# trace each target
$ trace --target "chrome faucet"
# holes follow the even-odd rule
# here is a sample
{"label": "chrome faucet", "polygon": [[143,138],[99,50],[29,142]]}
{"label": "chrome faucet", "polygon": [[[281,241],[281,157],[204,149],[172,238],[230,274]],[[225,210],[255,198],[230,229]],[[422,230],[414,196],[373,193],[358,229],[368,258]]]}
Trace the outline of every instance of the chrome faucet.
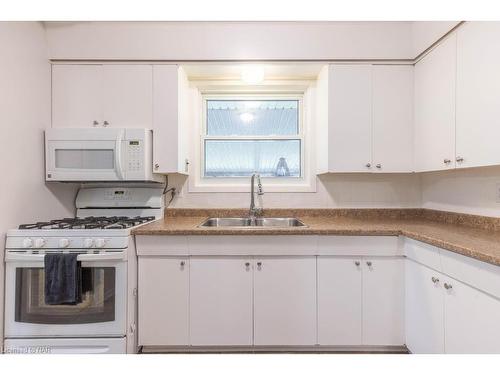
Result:
{"label": "chrome faucet", "polygon": [[249,214],[250,219],[255,219],[255,217],[260,215],[264,212],[262,207],[256,207],[255,202],[255,192],[254,187],[255,183],[255,179],[257,179],[257,194],[260,196],[264,195],[264,194],[261,181],[260,176],[258,173],[254,173],[251,177],[251,190],[250,194],[251,194]]}

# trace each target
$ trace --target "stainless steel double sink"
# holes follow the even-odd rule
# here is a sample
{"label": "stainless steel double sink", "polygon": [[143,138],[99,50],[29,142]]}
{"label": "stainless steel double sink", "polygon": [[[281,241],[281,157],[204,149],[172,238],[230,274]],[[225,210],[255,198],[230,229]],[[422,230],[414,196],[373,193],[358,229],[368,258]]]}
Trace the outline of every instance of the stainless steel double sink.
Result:
{"label": "stainless steel double sink", "polygon": [[245,217],[221,218],[212,217],[214,218],[209,218],[199,225],[199,227],[220,227],[243,228],[281,228],[302,227],[306,227],[305,224],[296,218],[272,218],[274,217],[261,218],[261,217],[253,219]]}

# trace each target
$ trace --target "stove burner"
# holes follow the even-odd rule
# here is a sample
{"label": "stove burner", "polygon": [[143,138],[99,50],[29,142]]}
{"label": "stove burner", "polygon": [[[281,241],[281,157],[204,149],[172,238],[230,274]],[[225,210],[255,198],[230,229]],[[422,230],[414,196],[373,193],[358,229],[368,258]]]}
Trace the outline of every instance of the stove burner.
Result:
{"label": "stove burner", "polygon": [[19,229],[124,229],[133,227],[156,219],[154,216],[141,217],[139,216],[133,218],[122,216],[114,216],[112,217],[97,217],[75,218],[67,218],[45,222],[39,222],[31,224],[25,224],[19,225]]}

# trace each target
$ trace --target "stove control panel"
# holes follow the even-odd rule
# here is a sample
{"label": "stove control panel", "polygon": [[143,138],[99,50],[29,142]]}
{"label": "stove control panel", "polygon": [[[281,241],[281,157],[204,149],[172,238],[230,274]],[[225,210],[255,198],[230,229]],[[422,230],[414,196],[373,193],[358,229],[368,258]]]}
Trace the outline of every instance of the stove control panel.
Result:
{"label": "stove control panel", "polygon": [[83,249],[87,250],[92,249],[120,249],[127,248],[129,244],[129,236],[103,237],[96,237],[92,238],[88,237],[67,237],[67,235],[63,237],[51,236],[53,237],[36,237],[14,236],[7,236],[6,249],[30,249],[34,250],[43,249]]}

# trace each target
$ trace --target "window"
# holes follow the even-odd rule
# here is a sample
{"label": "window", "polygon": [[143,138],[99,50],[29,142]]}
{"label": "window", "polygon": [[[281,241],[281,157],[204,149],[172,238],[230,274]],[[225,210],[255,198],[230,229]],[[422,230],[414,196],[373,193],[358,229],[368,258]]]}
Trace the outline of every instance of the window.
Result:
{"label": "window", "polygon": [[302,110],[302,101],[300,97],[286,98],[269,97],[265,98],[252,97],[248,98],[214,97],[205,97],[204,102],[204,127],[202,136],[203,178],[235,178],[251,176],[255,172],[259,173],[262,177],[295,179],[303,177],[303,131],[301,122]]}

